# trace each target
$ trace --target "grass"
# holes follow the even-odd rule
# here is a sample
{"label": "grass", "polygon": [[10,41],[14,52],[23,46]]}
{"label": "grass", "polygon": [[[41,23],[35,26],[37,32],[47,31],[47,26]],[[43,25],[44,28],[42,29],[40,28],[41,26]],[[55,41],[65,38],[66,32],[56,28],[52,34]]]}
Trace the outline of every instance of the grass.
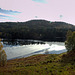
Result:
{"label": "grass", "polygon": [[75,52],[71,52],[69,53],[55,54],[46,54],[48,55],[43,54],[35,55],[25,58],[16,59],[10,60],[7,61],[7,65],[3,67],[0,67],[0,75],[75,75],[75,56],[74,58]]}

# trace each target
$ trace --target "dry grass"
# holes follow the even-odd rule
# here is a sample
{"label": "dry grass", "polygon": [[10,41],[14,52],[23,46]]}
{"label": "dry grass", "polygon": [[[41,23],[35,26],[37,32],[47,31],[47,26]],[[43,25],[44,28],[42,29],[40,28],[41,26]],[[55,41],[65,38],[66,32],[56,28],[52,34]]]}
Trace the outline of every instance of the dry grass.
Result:
{"label": "dry grass", "polygon": [[[72,58],[72,54],[68,53],[69,54],[65,53],[61,53],[63,54],[46,54],[48,55],[43,54],[35,55],[25,58],[16,59],[10,60],[7,61],[7,65],[4,67],[0,67],[0,75],[75,75],[75,63],[74,65],[75,61],[71,59],[73,58],[75,58],[73,54],[73,56]],[[68,59],[69,57],[70,59]]]}

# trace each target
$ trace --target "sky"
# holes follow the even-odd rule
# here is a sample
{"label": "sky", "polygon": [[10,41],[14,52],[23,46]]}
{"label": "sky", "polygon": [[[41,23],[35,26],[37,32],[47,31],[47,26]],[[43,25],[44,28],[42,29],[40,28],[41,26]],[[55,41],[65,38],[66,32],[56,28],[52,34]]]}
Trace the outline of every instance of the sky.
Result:
{"label": "sky", "polygon": [[66,22],[71,24],[75,24],[75,0],[0,0],[0,22],[24,22],[29,20],[42,19],[50,21],[61,21]]}

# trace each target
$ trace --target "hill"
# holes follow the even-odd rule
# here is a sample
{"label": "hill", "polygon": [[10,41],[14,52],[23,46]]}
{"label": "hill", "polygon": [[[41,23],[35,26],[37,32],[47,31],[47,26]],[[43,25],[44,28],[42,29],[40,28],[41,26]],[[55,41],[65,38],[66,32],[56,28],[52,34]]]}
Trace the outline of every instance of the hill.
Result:
{"label": "hill", "polygon": [[1,38],[12,39],[32,39],[41,40],[56,41],[65,41],[66,37],[66,34],[68,30],[70,30],[75,31],[75,26],[74,25],[63,22],[52,22],[44,20],[29,20],[31,21],[23,22],[6,22],[2,23],[1,21],[0,26],[0,36]]}
{"label": "hill", "polygon": [[27,21],[26,24],[27,25],[37,26],[41,27],[42,26],[52,28],[58,28],[65,29],[63,28],[68,29],[75,29],[73,28],[74,26],[74,25],[63,22],[53,22],[45,20],[29,20],[31,21]]}

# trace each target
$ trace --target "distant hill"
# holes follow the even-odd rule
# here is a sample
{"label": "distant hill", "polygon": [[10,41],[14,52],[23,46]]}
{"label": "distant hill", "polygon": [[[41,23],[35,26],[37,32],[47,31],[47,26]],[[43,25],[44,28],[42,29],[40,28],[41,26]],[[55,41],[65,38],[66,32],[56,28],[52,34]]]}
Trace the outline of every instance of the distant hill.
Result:
{"label": "distant hill", "polygon": [[1,21],[0,26],[0,36],[1,38],[14,39],[32,39],[41,40],[56,41],[65,41],[66,37],[66,34],[68,30],[70,30],[75,31],[75,26],[74,25],[63,22],[52,22],[44,20],[29,20],[31,21],[23,22],[4,22],[2,23]]}
{"label": "distant hill", "polygon": [[26,25],[31,25],[35,26],[33,25],[45,26],[53,28],[60,28],[65,29],[63,28],[69,29],[73,29],[74,28],[75,30],[75,26],[74,25],[63,22],[53,22],[45,20],[31,20],[26,22],[25,21]]}

